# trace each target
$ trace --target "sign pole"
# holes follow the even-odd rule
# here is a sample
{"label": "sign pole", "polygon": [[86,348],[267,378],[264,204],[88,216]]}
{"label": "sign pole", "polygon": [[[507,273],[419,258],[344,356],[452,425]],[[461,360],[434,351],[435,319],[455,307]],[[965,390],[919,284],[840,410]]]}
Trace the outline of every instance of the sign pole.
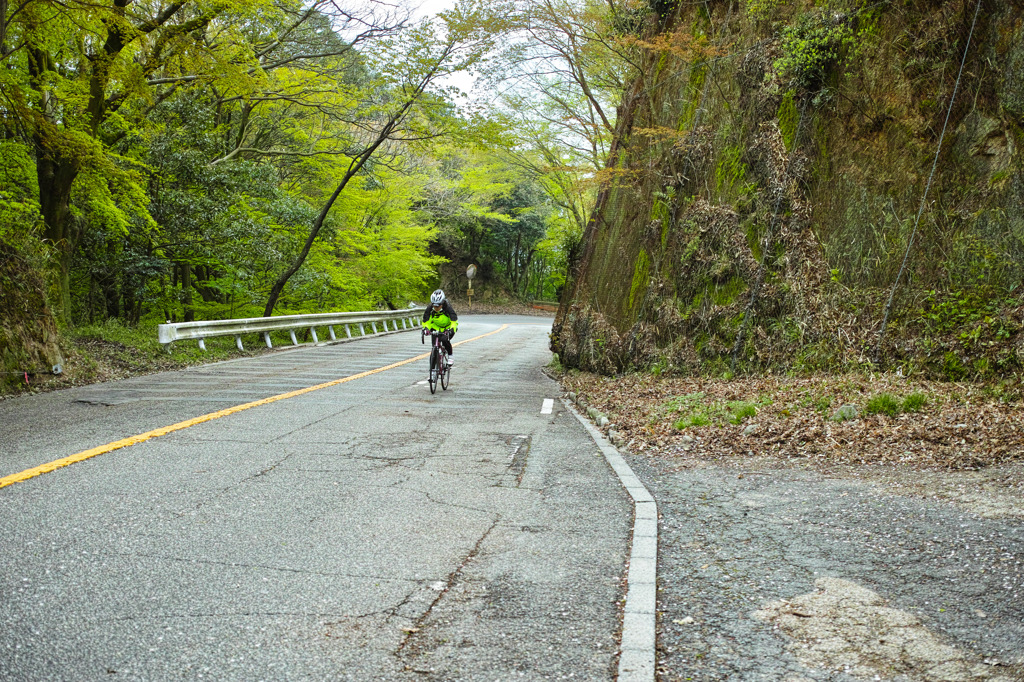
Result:
{"label": "sign pole", "polygon": [[469,309],[472,310],[472,297],[474,292],[472,286],[472,280],[476,274],[477,268],[474,264],[470,264],[467,269],[466,274],[468,282],[467,287],[467,294],[469,301]]}

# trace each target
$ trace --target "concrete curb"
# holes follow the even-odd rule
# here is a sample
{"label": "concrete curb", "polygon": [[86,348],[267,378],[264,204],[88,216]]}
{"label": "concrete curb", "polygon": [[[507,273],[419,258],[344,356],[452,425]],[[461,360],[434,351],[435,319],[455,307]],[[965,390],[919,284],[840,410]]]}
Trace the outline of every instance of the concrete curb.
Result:
{"label": "concrete curb", "polygon": [[610,466],[634,501],[634,521],[629,561],[618,674],[618,682],[650,682],[655,679],[656,613],[656,579],[658,536],[658,514],[655,500],[618,451],[597,429],[574,408],[570,401],[563,398],[562,402],[587,430],[601,451]]}

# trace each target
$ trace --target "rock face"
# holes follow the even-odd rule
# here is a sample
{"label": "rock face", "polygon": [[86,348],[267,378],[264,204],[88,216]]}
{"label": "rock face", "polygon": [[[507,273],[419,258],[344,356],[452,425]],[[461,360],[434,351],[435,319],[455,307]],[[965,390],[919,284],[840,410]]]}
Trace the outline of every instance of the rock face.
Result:
{"label": "rock face", "polygon": [[858,419],[859,415],[859,409],[857,405],[853,404],[846,404],[839,407],[830,418],[831,421],[839,422]]}
{"label": "rock face", "polygon": [[[611,181],[602,191],[555,321],[552,346],[566,366],[608,373],[655,364],[668,367],[837,369],[861,366],[881,356],[893,364],[951,379],[1020,371],[1024,298],[1024,51],[1024,1],[985,4],[978,17],[959,86],[957,76],[974,19],[976,3],[911,1],[898,7],[803,3],[680,3],[658,27],[650,20],[646,31],[708,38],[718,51],[713,59],[653,51],[623,98],[610,158]],[[900,271],[909,242],[911,246],[884,337],[879,339],[886,301]],[[951,100],[953,105],[931,185],[929,179]]]}
{"label": "rock face", "polygon": [[48,373],[53,371],[53,367],[63,363],[58,341],[57,327],[46,303],[43,280],[35,270],[10,246],[0,241],[0,372],[0,382],[7,385],[23,383],[24,373]]}

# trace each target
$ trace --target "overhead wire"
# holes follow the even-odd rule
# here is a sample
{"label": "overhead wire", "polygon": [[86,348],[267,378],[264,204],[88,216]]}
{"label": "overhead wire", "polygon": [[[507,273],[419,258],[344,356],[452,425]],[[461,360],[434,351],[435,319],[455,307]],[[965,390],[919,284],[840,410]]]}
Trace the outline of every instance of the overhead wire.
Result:
{"label": "overhead wire", "polygon": [[964,51],[955,85],[948,106],[944,124],[941,132],[931,170],[908,243],[901,266],[890,292],[884,311],[883,318],[875,350],[875,365],[882,365],[882,345],[884,340],[895,293],[906,269],[910,254],[923,212],[926,206],[928,195],[934,178],[944,139],[958,91],[967,57],[973,37],[981,5],[981,0],[977,0],[973,21]]}

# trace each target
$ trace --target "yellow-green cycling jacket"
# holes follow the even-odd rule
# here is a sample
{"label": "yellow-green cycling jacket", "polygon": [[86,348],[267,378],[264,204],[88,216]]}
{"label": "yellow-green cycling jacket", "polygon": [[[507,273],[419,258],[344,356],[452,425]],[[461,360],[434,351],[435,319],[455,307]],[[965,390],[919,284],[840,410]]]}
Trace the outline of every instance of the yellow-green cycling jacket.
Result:
{"label": "yellow-green cycling jacket", "polygon": [[442,301],[441,310],[436,311],[429,305],[424,313],[422,325],[424,328],[442,331],[450,329],[453,335],[458,327],[458,316],[447,300]]}

